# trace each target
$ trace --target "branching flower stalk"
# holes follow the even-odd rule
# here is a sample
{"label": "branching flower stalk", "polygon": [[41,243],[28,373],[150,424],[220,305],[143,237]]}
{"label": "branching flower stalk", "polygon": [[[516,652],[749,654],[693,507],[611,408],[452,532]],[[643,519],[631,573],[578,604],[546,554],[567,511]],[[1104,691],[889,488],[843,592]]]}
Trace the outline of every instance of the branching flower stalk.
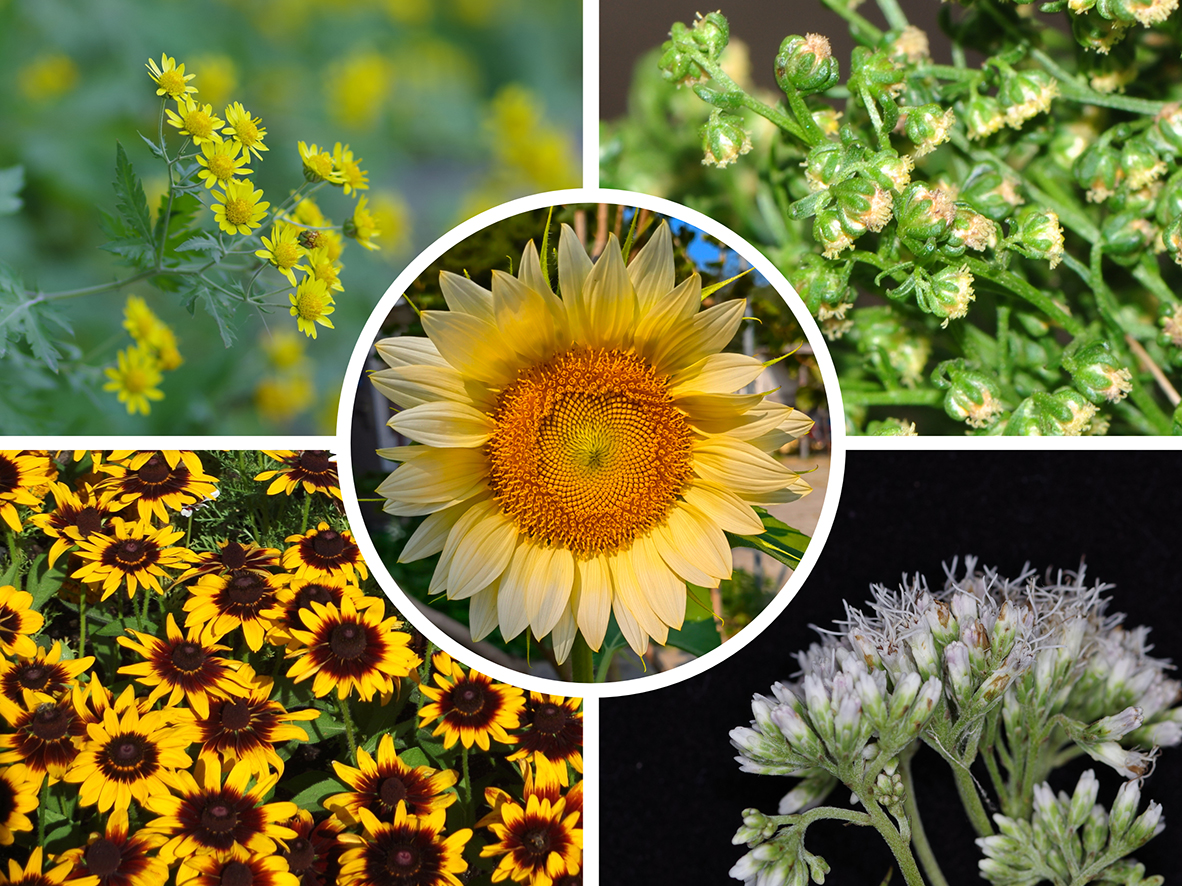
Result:
{"label": "branching flower stalk", "polygon": [[[823,0],[846,20],[857,43],[844,81],[826,36],[787,35],[773,63],[779,99],[755,91],[725,53],[730,38],[728,20],[719,12],[674,27],[658,58],[661,75],[712,107],[700,131],[705,165],[758,167],[757,182],[726,184],[710,206],[725,221],[756,238],[792,280],[832,341],[856,429],[895,434],[905,423],[873,421],[876,407],[942,407],[976,434],[1176,433],[1182,425],[1175,382],[1182,359],[1182,316],[1175,263],[1182,260],[1182,121],[1174,62],[1178,54],[1177,0],[1052,0],[1041,10],[1063,13],[1075,38],[1001,0],[976,0],[957,13],[942,9],[939,24],[952,40],[953,65],[933,63],[926,33],[907,20],[896,0],[879,0],[890,29],[884,31],[859,14],[849,0]],[[716,179],[678,167],[679,135],[664,136],[666,159],[651,149],[659,126],[694,110],[666,93],[633,104],[664,121],[633,116],[604,145],[606,183],[634,187],[660,176],[669,197],[697,196]],[[986,56],[980,68],[966,66],[968,48]],[[638,80],[637,90],[658,90],[656,81]],[[643,145],[650,149],[629,157],[628,148]]]}
{"label": "branching flower stalk", "polygon": [[[750,885],[823,883],[829,864],[803,847],[806,829],[822,817],[874,827],[885,839],[908,886],[930,884],[947,884],[918,816],[910,765],[921,743],[932,747],[948,765],[984,855],[979,865],[983,878],[998,886],[1051,882],[1057,886],[1082,886],[1087,883],[1161,884],[1127,857],[1164,828],[1161,806],[1151,801],[1141,814],[1139,780],[1151,770],[1160,748],[1182,743],[1182,683],[1165,676],[1170,662],[1149,656],[1148,628],[1124,629],[1123,614],[1108,612],[1105,584],[1086,585],[1084,573],[1061,572],[1041,585],[1030,568],[1009,580],[967,558],[962,573],[953,561],[942,589],[933,593],[919,576],[894,590],[874,585],[866,611],[846,604],[846,617],[797,657],[802,669],[796,681],[773,684],[771,696],[754,695],[752,724],[730,732],[743,771],[801,778],[781,802],[775,817],[749,808],[733,841],[751,848],[730,873]],[[1054,794],[1047,782],[1052,771],[1082,754],[1126,777],[1109,810],[1097,803],[1099,784],[1092,769],[1082,774],[1072,795]],[[839,783],[850,789],[861,811],[821,805]],[[972,769],[986,772],[1000,813],[989,816]]]}

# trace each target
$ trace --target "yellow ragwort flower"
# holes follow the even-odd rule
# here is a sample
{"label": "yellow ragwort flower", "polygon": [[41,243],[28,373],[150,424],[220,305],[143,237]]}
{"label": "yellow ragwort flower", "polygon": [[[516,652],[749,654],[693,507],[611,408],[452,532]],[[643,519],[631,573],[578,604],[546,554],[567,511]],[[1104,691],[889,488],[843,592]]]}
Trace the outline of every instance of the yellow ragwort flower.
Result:
{"label": "yellow ragwort flower", "polygon": [[290,314],[297,318],[297,325],[300,331],[313,338],[317,337],[317,324],[330,328],[334,328],[328,316],[335,311],[333,298],[322,280],[306,277],[299,284],[295,293],[290,294],[289,298],[291,303]]}
{"label": "yellow ragwort flower", "polygon": [[379,250],[380,246],[373,241],[381,232],[373,215],[367,207],[367,198],[363,195],[358,201],[352,217],[344,221],[343,230],[345,235],[357,240],[359,244],[369,250]]}
{"label": "yellow ragwort flower", "polygon": [[360,167],[360,158],[355,159],[353,154],[348,145],[337,142],[334,147],[333,156],[334,169],[341,175],[341,184],[346,195],[358,190],[368,189],[369,185],[366,173]]}
{"label": "yellow ragwort flower", "polygon": [[299,242],[299,230],[294,226],[284,221],[276,221],[272,228],[272,238],[262,237],[262,242],[266,249],[256,251],[255,255],[266,260],[283,274],[294,287],[297,283],[295,273],[296,269],[309,274],[309,269],[298,263],[305,253]]}
{"label": "yellow ragwort flower", "polygon": [[305,179],[310,182],[326,181],[330,183],[339,185],[344,183],[344,175],[335,168],[333,157],[328,151],[319,149],[316,144],[308,145],[303,141],[298,141],[298,147],[304,170]]}
{"label": "yellow ragwort flower", "polygon": [[260,200],[264,193],[247,180],[231,179],[225,186],[224,192],[214,191],[216,202],[211,208],[221,230],[227,233],[248,235],[256,228],[260,226],[270,204]]}
{"label": "yellow ragwort flower", "polygon": [[214,115],[210,104],[199,105],[189,95],[177,99],[179,115],[168,108],[166,112],[169,124],[178,129],[180,134],[189,136],[195,145],[201,145],[209,141],[221,141],[222,137],[218,132],[224,125],[224,121]]}
{"label": "yellow ragwort flower", "polygon": [[185,73],[185,64],[177,65],[174,58],[162,54],[160,67],[151,57],[146,64],[153,80],[158,86],[156,94],[177,99],[189,93],[197,93],[197,88],[186,83],[197,75]]}
{"label": "yellow ragwort flower", "polygon": [[202,169],[198,170],[198,177],[205,182],[206,188],[211,189],[216,185],[224,185],[230,180],[240,175],[249,174],[254,171],[246,166],[249,161],[249,154],[245,153],[239,156],[243,146],[237,141],[209,141],[201,145],[202,151],[196,158]]}
{"label": "yellow ragwort flower", "polygon": [[339,273],[343,266],[333,261],[329,256],[329,247],[326,243],[310,251],[307,255],[309,275],[314,279],[322,281],[331,289],[338,291],[344,291],[339,279]]}
{"label": "yellow ragwort flower", "polygon": [[231,138],[242,146],[246,155],[253,153],[257,159],[262,160],[260,152],[268,150],[263,141],[266,135],[266,130],[261,124],[261,118],[254,118],[243,106],[240,102],[235,102],[225,108],[226,122],[223,134]]}
{"label": "yellow ragwort flower", "polygon": [[117,356],[117,367],[107,367],[104,371],[110,380],[102,386],[104,390],[117,392],[119,402],[125,403],[129,414],[141,413],[145,415],[150,413],[150,401],[163,399],[164,395],[157,386],[163,381],[159,362],[149,347],[139,344],[120,351]]}

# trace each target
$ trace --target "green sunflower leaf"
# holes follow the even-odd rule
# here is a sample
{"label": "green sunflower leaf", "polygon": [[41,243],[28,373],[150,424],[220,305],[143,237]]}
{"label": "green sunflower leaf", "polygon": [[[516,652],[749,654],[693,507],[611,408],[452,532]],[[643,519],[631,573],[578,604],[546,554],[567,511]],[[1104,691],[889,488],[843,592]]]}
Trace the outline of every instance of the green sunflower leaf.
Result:
{"label": "green sunflower leaf", "polygon": [[765,528],[761,535],[738,535],[727,533],[732,546],[748,547],[767,554],[794,569],[798,567],[810,540],[809,536],[777,519],[761,507],[756,509]]}
{"label": "green sunflower leaf", "polygon": [[24,170],[22,165],[0,169],[0,215],[6,215],[18,212],[23,207],[23,201],[19,195],[24,186]]}
{"label": "green sunflower leaf", "polygon": [[695,655],[699,656],[715,648],[721,644],[721,637],[713,619],[708,619],[699,621],[685,622],[681,630],[670,630],[666,645],[678,648]]}

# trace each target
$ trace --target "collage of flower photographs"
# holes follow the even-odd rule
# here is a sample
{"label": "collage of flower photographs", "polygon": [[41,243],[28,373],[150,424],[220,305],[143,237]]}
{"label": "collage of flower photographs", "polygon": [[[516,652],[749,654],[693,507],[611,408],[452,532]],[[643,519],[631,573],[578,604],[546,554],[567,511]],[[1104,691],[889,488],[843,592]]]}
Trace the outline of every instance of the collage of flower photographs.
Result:
{"label": "collage of flower photographs", "polygon": [[1182,850],[1166,829],[1182,807],[1182,579],[1182,164],[1181,0],[732,0],[715,11],[678,0],[133,0],[0,0],[0,431],[0,831],[0,886],[1084,886],[1182,885]]}

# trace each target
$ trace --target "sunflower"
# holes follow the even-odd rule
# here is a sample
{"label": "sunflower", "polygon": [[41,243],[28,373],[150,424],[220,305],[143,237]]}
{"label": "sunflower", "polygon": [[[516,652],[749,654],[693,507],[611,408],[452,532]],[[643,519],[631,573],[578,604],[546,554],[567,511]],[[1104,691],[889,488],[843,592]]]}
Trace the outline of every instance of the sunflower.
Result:
{"label": "sunflower", "polygon": [[388,733],[382,736],[376,760],[362,748],[357,751],[358,770],[333,760],[333,766],[339,778],[355,790],[327,798],[322,804],[349,826],[359,821],[359,809],[368,809],[380,820],[392,820],[400,803],[404,803],[410,815],[423,816],[448,807],[457,800],[457,793],[447,790],[457,783],[457,773],[452,770],[437,771],[427,766],[412,767],[399,759],[392,736]]}
{"label": "sunflower", "polygon": [[369,701],[376,693],[388,698],[394,691],[394,679],[410,674],[422,661],[409,649],[410,635],[400,630],[401,622],[397,617],[383,618],[385,602],[378,598],[363,597],[356,601],[349,597],[344,597],[339,608],[334,604],[311,603],[311,608],[300,612],[305,630],[291,630],[291,636],[299,645],[287,653],[298,658],[286,675],[298,683],[314,675],[313,692],[316,697],[325,696],[335,688],[340,699],[346,698],[355,688],[362,700]]}
{"label": "sunflower", "polygon": [[165,640],[129,628],[135,639],[120,637],[118,643],[143,657],[145,661],[122,667],[118,673],[133,675],[141,685],[154,687],[147,700],[149,705],[167,694],[166,705],[174,706],[184,698],[198,717],[209,716],[211,699],[222,699],[245,694],[245,690],[234,676],[234,670],[240,665],[237,661],[221,657],[216,653],[230,650],[226,646],[203,643],[198,636],[198,631],[191,629],[187,636],[180,631],[173,613],[168,613]]}
{"label": "sunflower", "polygon": [[86,846],[68,850],[60,855],[60,861],[72,861],[76,875],[97,877],[99,886],[155,886],[166,881],[168,874],[167,865],[156,857],[153,851],[165,842],[162,836],[141,830],[134,834],[130,834],[127,810],[115,809],[108,816],[103,834],[92,833]]}
{"label": "sunflower", "polygon": [[164,593],[158,577],[167,577],[166,569],[181,568],[194,557],[192,551],[171,545],[185,535],[184,531],[168,525],[156,528],[144,523],[127,521],[117,516],[112,518],[115,534],[95,533],[85,540],[79,542],[79,558],[86,562],[80,569],[72,573],[72,577],[101,587],[104,601],[125,582],[129,598],[133,598],[137,587],[151,588],[160,594]]}
{"label": "sunflower", "polygon": [[0,516],[15,534],[21,532],[21,524],[16,505],[23,505],[38,509],[45,494],[38,488],[50,485],[58,473],[51,460],[43,454],[24,451],[0,451]]}
{"label": "sunflower", "polygon": [[12,727],[11,733],[0,734],[0,763],[23,762],[39,782],[47,773],[51,783],[60,780],[78,755],[78,745],[86,734],[86,724],[75,706],[80,694],[78,689],[52,702],[42,702],[27,710],[22,710],[0,697],[0,709]]}
{"label": "sunflower", "polygon": [[495,683],[488,677],[475,671],[466,671],[443,651],[433,655],[434,679],[439,688],[422,685],[419,690],[432,701],[419,709],[420,729],[439,718],[439,722],[432,735],[443,735],[445,748],[450,748],[459,740],[466,749],[476,743],[484,752],[489,750],[491,738],[506,744],[513,742],[505,730],[518,728],[524,702],[521,689],[504,684]]}
{"label": "sunflower", "polygon": [[113,482],[112,500],[122,505],[136,503],[140,521],[147,523],[154,514],[161,523],[169,522],[168,510],[179,511],[185,507],[216,496],[217,478],[205,474],[199,455],[190,451],[122,451],[113,453],[111,459],[125,469]]}
{"label": "sunflower", "polygon": [[701,281],[696,273],[675,287],[671,234],[663,223],[627,268],[614,236],[594,266],[569,227],[563,226],[557,259],[561,299],[550,290],[532,242],[524,251],[518,277],[494,271],[491,293],[466,278],[444,272],[439,283],[451,310],[421,313],[428,339],[405,337],[379,341],[377,349],[390,367],[371,378],[401,410],[388,424],[417,444],[381,451],[402,464],[379,488],[389,514],[428,516],[401,554],[403,562],[441,552],[430,588],[453,599],[470,599],[473,638],[483,637],[497,626],[510,639],[528,627],[538,639],[553,632],[556,656],[564,661],[580,631],[592,649],[600,648],[612,613],[632,648],[642,654],[650,636],[661,644],[684,620],[687,582],[712,587],[732,574],[731,549],[724,533],[757,534],[765,530],[754,506],[792,501],[811,488],[769,454],[813,425],[807,417],[760,394],[733,393],[754,381],[766,365],[754,357],[722,352],[742,323],[747,302],[735,298],[701,311]]}
{"label": "sunflower", "polygon": [[581,699],[543,694],[531,691],[523,719],[525,723],[524,731],[511,737],[520,748],[506,759],[513,761],[522,760],[533,764],[540,785],[555,783],[565,786],[569,785],[568,762],[577,772],[582,772],[582,759],[583,723],[580,711]]}
{"label": "sunflower", "polygon": [[41,693],[54,699],[75,684],[76,678],[93,664],[94,656],[88,656],[78,659],[61,660],[62,646],[61,641],[55,641],[49,652],[38,646],[33,656],[17,656],[16,662],[0,658],[0,694],[17,705],[27,705],[25,693]]}
{"label": "sunflower", "polygon": [[262,472],[253,479],[260,481],[275,478],[267,490],[268,495],[283,493],[289,495],[302,485],[307,494],[320,492],[340,500],[341,494],[337,465],[327,450],[305,450],[301,451],[263,451],[266,455],[283,464],[283,468]]}
{"label": "sunflower", "polygon": [[270,699],[274,681],[256,675],[251,666],[243,664],[237,676],[246,690],[241,697],[218,699],[211,702],[208,712],[199,715],[196,722],[203,755],[217,754],[228,767],[238,761],[246,761],[252,773],[262,776],[270,769],[281,772],[285,765],[272,746],[281,742],[309,740],[307,733],[292,721],[308,721],[316,719],[320,713],[314,709],[288,711],[279,703]]}
{"label": "sunflower", "polygon": [[13,831],[32,831],[32,823],[26,814],[38,806],[38,790],[42,779],[33,777],[26,766],[18,765],[0,768],[0,845],[8,846],[14,843]]}
{"label": "sunflower", "polygon": [[279,590],[278,599],[283,612],[266,639],[274,645],[298,645],[290,633],[294,630],[304,630],[305,626],[301,613],[306,610],[311,611],[313,601],[325,605],[331,603],[340,608],[345,597],[351,598],[356,606],[365,596],[356,585],[347,584],[343,578],[336,576],[316,579],[295,579]]}
{"label": "sunflower", "polygon": [[[559,878],[578,874],[581,866],[582,852],[582,829],[577,827],[580,812],[567,812],[564,799],[553,802],[530,792],[523,805],[499,797],[500,821],[487,824],[499,841],[485,846],[481,849],[481,857],[503,856],[492,876],[493,883],[510,879],[519,882],[529,882],[531,886],[551,886]],[[492,806],[498,798],[486,792],[486,798]]]}
{"label": "sunflower", "polygon": [[467,863],[462,856],[463,849],[473,833],[466,827],[441,840],[446,815],[441,809],[422,817],[408,815],[405,804],[399,803],[392,822],[381,822],[366,807],[358,810],[365,835],[343,834],[339,839],[350,847],[341,855],[340,886],[461,886],[461,882],[455,875],[467,870]]}
{"label": "sunflower", "polygon": [[269,855],[276,852],[276,841],[295,837],[295,832],[280,823],[296,814],[297,807],[291,802],[276,802],[259,805],[259,801],[273,789],[279,778],[278,774],[260,777],[252,789],[246,790],[251,778],[250,766],[244,761],[235,764],[223,780],[221,763],[216,756],[202,755],[196,764],[195,774],[183,769],[171,775],[171,783],[178,796],[153,796],[147,805],[150,810],[160,815],[146,826],[150,830],[168,837],[158,856],[167,863],[194,855],[228,854],[237,847],[254,854]]}
{"label": "sunflower", "polygon": [[196,736],[191,723],[180,722],[176,708],[140,713],[140,700],[134,696],[134,687],[128,686],[103,716],[101,723],[92,724],[87,727],[88,739],[64,777],[66,782],[79,783],[79,803],[85,806],[96,805],[101,813],[110,809],[127,810],[133,798],[141,805],[147,805],[152,796],[169,793],[164,777],[166,771],[191,766],[192,760],[185,750]]}
{"label": "sunflower", "polygon": [[199,629],[202,637],[215,641],[239,626],[251,650],[257,652],[263,647],[265,635],[281,612],[278,605],[277,591],[292,578],[286,574],[272,575],[256,571],[238,570],[224,576],[208,575],[201,577],[191,589],[191,594],[184,604],[187,614],[185,623],[187,628]]}
{"label": "sunflower", "polygon": [[285,859],[279,855],[263,856],[252,855],[244,850],[237,850],[227,855],[200,855],[187,858],[178,872],[177,882],[186,886],[300,886],[300,881],[289,869]]}
{"label": "sunflower", "polygon": [[8,655],[15,655],[30,658],[36,655],[37,647],[30,635],[40,631],[44,624],[44,616],[32,608],[33,599],[31,594],[17,589],[10,585],[0,586],[0,651]]}
{"label": "sunflower", "polygon": [[218,541],[218,552],[195,552],[195,564],[175,579],[178,584],[191,578],[207,574],[225,575],[231,572],[243,570],[269,574],[271,567],[278,567],[280,553],[277,549],[261,547],[250,541],[240,542],[228,541]]}
{"label": "sunflower", "polygon": [[8,872],[7,877],[0,871],[0,886],[98,886],[98,878],[93,876],[72,876],[73,863],[69,861],[57,864],[49,870],[43,872],[44,847],[38,846],[32,850],[27,862],[23,867],[13,859],[8,859]]}
{"label": "sunflower", "polygon": [[335,819],[331,817],[317,824],[307,810],[299,809],[296,815],[284,823],[298,835],[284,841],[286,848],[280,849],[278,854],[285,859],[291,872],[298,877],[302,886],[336,886],[340,867],[339,860],[343,847],[337,842],[343,826]]}
{"label": "sunflower", "polygon": [[284,550],[282,565],[298,577],[313,578],[340,576],[352,582],[356,581],[355,572],[359,573],[363,579],[368,577],[368,572],[352,535],[348,530],[337,530],[330,528],[326,522],[321,521],[317,527],[302,535],[298,534],[287,537],[285,541],[293,546]]}
{"label": "sunflower", "polygon": [[49,552],[48,563],[51,567],[62,554],[80,541],[87,539],[93,534],[107,531],[112,515],[123,507],[124,503],[113,504],[93,487],[86,483],[78,493],[61,482],[54,482],[51,488],[57,505],[52,512],[34,515],[29,521],[55,540]]}

